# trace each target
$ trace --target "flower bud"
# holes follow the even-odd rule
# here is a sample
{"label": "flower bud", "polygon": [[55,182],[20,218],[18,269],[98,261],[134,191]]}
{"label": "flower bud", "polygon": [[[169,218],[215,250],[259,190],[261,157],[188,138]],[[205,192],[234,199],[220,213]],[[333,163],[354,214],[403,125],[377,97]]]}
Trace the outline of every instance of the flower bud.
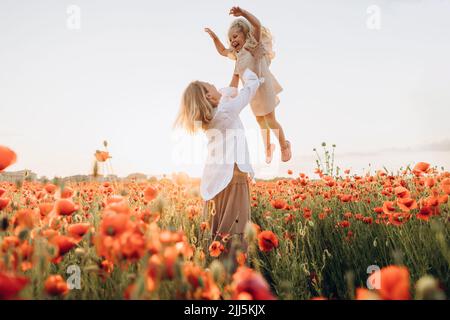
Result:
{"label": "flower bud", "polygon": [[445,295],[439,286],[438,280],[437,280],[431,276],[427,275],[419,279],[416,284],[416,300],[445,300]]}
{"label": "flower bud", "polygon": [[253,224],[254,223],[249,222],[246,226],[244,232],[244,236],[247,241],[249,244],[254,242],[257,236],[257,232]]}
{"label": "flower bud", "polygon": [[84,270],[84,271],[89,272],[95,272],[99,270],[99,267],[96,265],[89,265],[85,267]]}
{"label": "flower bud", "polygon": [[216,283],[223,283],[224,280],[225,270],[223,265],[219,260],[215,259],[211,264],[210,266],[211,274],[213,278]]}
{"label": "flower bud", "polygon": [[80,257],[84,256],[86,253],[85,249],[81,248],[76,248],[74,252],[76,253],[74,254]]}

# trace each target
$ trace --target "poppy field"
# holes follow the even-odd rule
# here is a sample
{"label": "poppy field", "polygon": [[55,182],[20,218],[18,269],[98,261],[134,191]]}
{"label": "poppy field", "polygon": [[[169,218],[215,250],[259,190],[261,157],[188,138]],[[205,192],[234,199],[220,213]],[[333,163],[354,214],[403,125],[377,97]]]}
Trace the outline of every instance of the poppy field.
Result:
{"label": "poppy field", "polygon": [[[246,252],[236,247],[234,241],[226,234],[219,239],[211,239],[209,222],[203,213],[203,202],[199,194],[199,181],[179,173],[167,178],[140,181],[101,181],[94,176],[88,181],[22,181],[14,182],[0,181],[0,299],[299,299],[445,299],[449,296],[450,276],[450,241],[449,215],[450,173],[421,161],[395,173],[384,170],[357,176],[348,169],[338,173],[332,164],[319,162],[314,176],[289,170],[289,178],[251,182],[252,223],[246,227],[245,238],[248,248]],[[0,172],[16,161],[14,150],[0,146]],[[108,153],[102,153],[99,161],[107,161]]]}

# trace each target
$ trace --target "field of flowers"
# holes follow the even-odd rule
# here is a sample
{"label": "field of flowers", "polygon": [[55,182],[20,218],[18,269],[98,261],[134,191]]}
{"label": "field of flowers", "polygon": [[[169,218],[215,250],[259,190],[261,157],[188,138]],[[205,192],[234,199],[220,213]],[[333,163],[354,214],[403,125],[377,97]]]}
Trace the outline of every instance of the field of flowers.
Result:
{"label": "field of flowers", "polygon": [[[57,180],[44,183],[24,180],[14,183],[0,181],[0,299],[325,299],[444,299],[450,295],[450,240],[449,215],[450,173],[420,162],[397,173],[381,171],[359,176],[349,171],[336,172],[332,164],[319,162],[314,178],[291,170],[288,178],[252,183],[252,224],[247,226],[245,237],[248,244],[247,252],[232,250],[234,245],[227,234],[212,243],[208,222],[202,214],[203,204],[198,191],[198,181],[181,174],[159,180],[153,179],[141,182],[93,181],[63,183]],[[0,172],[15,162],[15,152],[0,146]],[[374,288],[368,291],[367,284],[372,284]],[[369,277],[368,270],[376,270]]]}

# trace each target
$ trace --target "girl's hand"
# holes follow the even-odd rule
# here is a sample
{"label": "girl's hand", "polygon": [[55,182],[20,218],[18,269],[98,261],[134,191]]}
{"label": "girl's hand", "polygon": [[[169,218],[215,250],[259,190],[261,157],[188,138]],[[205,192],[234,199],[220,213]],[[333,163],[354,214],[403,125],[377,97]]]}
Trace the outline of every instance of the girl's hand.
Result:
{"label": "girl's hand", "polygon": [[237,6],[236,7],[232,7],[229,14],[235,16],[235,17],[239,17],[244,15],[244,10]]}
{"label": "girl's hand", "polygon": [[205,28],[204,31],[209,34],[212,39],[216,39],[217,37],[217,35],[209,28]]}
{"label": "girl's hand", "polygon": [[232,7],[230,11],[230,15],[232,15],[236,17],[240,17],[241,16],[248,20],[253,27],[254,30],[252,32],[255,38],[256,42],[259,42],[261,38],[261,29],[262,27],[260,22],[254,15],[247,11],[236,6],[237,7]]}
{"label": "girl's hand", "polygon": [[209,34],[209,35],[212,39],[216,48],[217,52],[221,55],[228,58],[229,50],[225,48],[225,47],[216,34],[209,28],[205,28],[204,31]]}

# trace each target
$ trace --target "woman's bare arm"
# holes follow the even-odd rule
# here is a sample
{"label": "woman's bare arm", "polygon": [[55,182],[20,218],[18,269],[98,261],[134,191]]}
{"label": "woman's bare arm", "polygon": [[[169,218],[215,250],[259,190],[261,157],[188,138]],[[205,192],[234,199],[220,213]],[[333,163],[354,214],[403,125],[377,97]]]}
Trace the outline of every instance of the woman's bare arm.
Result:
{"label": "woman's bare arm", "polygon": [[216,48],[219,54],[223,56],[227,57],[229,52],[229,49],[225,48],[225,47],[218,37],[211,29],[207,28],[205,28],[205,32],[207,32],[213,40]]}
{"label": "woman's bare arm", "polygon": [[233,74],[232,81],[231,79],[230,87],[238,88],[239,84],[239,75],[237,74]]}
{"label": "woman's bare arm", "polygon": [[232,15],[236,17],[240,17],[241,16],[248,20],[249,22],[253,27],[253,34],[255,38],[256,41],[259,42],[261,38],[261,29],[262,29],[260,21],[254,15],[247,11],[238,7],[232,7],[230,11],[230,15]]}

